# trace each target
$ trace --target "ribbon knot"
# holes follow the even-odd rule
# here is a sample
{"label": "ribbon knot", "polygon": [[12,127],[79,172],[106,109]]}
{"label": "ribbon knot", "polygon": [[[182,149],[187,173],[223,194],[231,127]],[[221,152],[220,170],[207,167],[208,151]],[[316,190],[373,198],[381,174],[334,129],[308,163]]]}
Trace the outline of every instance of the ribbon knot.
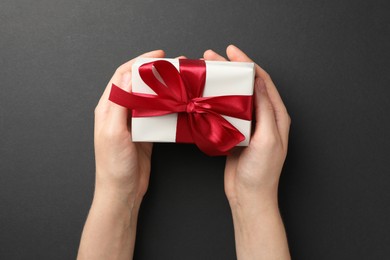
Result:
{"label": "ribbon knot", "polygon": [[[179,59],[180,73],[172,63],[164,60],[159,60],[143,64],[139,68],[139,73],[141,78],[157,95],[133,93],[129,93],[112,84],[109,100],[120,105],[133,110],[132,117],[147,117],[160,116],[173,113],[178,113],[178,117],[176,131],[176,142],[187,143],[194,143],[205,153],[212,156],[228,154],[229,150],[245,139],[242,133],[238,130],[221,115],[224,115],[247,120],[251,120],[252,110],[252,97],[236,95],[228,96],[202,97],[205,84],[206,74],[206,63],[202,60],[197,60]],[[165,84],[164,84],[156,77],[152,69],[156,70]]]}
{"label": "ribbon knot", "polygon": [[193,101],[191,99],[191,101],[187,103],[186,110],[187,113],[191,113],[195,112],[195,105]]}

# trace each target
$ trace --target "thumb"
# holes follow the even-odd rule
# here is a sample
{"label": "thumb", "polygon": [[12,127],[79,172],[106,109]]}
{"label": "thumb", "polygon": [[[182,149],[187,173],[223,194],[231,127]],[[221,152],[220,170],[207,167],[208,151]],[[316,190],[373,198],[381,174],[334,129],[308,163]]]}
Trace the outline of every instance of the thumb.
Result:
{"label": "thumb", "polygon": [[277,137],[278,135],[277,127],[275,119],[274,109],[268,95],[267,89],[264,82],[261,78],[257,77],[255,81],[255,107],[256,121],[255,132],[253,136],[253,139],[257,140],[265,138]]}
{"label": "thumb", "polygon": [[[112,121],[116,126],[117,127],[126,127],[127,129],[127,124],[129,111],[128,109],[112,102],[110,105],[110,117]],[[129,72],[125,72],[127,73],[122,73],[118,79],[118,83],[119,83],[117,86],[128,92],[132,91],[131,90],[131,73]]]}

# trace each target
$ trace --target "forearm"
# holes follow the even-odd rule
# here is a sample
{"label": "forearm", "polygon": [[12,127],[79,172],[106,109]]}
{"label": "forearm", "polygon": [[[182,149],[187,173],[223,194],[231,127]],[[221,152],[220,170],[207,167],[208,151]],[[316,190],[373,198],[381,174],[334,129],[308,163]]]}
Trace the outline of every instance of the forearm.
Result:
{"label": "forearm", "polygon": [[237,201],[231,204],[235,235],[237,258],[238,260],[255,259],[265,259],[269,260],[276,259],[281,260],[290,259],[290,257],[286,235],[278,207],[277,199],[272,196],[259,196],[255,198],[246,198],[244,204]]}
{"label": "forearm", "polygon": [[133,255],[135,240],[138,212],[141,200],[129,201],[128,197],[117,193],[116,191],[108,189],[100,189],[97,186],[92,205],[82,234],[78,256],[77,260],[92,259],[132,259]]}

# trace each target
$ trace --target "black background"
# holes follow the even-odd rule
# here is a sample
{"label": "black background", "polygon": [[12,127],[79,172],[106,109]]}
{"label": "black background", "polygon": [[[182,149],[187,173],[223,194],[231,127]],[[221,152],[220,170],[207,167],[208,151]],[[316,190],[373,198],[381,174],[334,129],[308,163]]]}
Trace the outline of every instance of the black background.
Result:
{"label": "black background", "polygon": [[[93,111],[103,90],[116,67],[139,54],[154,49],[165,49],[169,58],[184,54],[191,58],[199,58],[208,47],[222,53],[228,44],[233,43],[240,47],[269,72],[277,85],[292,118],[289,153],[280,182],[280,206],[286,227],[293,259],[387,259],[390,254],[390,210],[389,131],[390,66],[389,39],[390,33],[389,2],[385,0],[365,1],[296,1],[264,0],[242,1],[193,1],[56,0],[0,0],[0,73],[1,81],[0,104],[0,259],[72,259],[76,257],[81,232],[92,199],[94,180],[93,129]],[[223,189],[224,158],[211,158],[201,154],[193,145],[157,144],[154,149],[151,182],[140,213],[135,259],[235,259],[232,219]]]}

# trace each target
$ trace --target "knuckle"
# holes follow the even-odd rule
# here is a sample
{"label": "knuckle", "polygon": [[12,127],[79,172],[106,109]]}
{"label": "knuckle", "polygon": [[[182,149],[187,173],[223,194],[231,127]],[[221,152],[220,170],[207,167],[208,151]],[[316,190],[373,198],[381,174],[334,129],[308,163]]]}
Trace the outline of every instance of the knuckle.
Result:
{"label": "knuckle", "polygon": [[288,125],[291,125],[292,119],[291,121],[291,117],[287,112],[287,117]]}
{"label": "knuckle", "polygon": [[288,152],[288,145],[286,144],[283,148],[283,156],[286,157]]}
{"label": "knuckle", "polygon": [[96,107],[95,106],[94,112],[95,118],[98,117],[102,116],[106,114],[107,114],[108,110],[108,109],[100,104],[100,101]]}
{"label": "knuckle", "polygon": [[116,72],[121,73],[123,72],[123,65],[119,65],[116,70]]}
{"label": "knuckle", "polygon": [[278,139],[276,135],[270,135],[262,139],[261,142],[261,146],[265,149],[273,151],[278,149],[279,147],[280,149],[280,142],[279,137]]}
{"label": "knuckle", "polygon": [[127,70],[121,66],[120,65],[116,71],[113,78],[113,83],[117,85],[122,88],[123,87],[123,83],[126,78],[131,78],[132,76],[132,75],[131,71]]}
{"label": "knuckle", "polygon": [[[129,70],[122,72],[121,76],[120,74],[121,78],[121,79],[123,82],[126,82],[125,78],[126,79],[131,79],[132,75],[131,71],[127,71]],[[123,83],[125,84],[127,83]]]}
{"label": "knuckle", "polygon": [[263,76],[262,74],[263,80],[267,81],[271,81],[271,77],[269,73],[267,71],[263,70]]}
{"label": "knuckle", "polygon": [[101,113],[101,107],[99,104],[95,107],[94,112],[95,117],[99,116]]}
{"label": "knuckle", "polygon": [[101,132],[102,137],[107,140],[107,139],[110,140],[115,139],[115,138],[117,134],[112,128],[109,128],[105,127],[107,128],[103,128]]}
{"label": "knuckle", "polygon": [[121,139],[125,136],[126,132],[122,128],[116,127],[114,127],[109,124],[108,126],[104,127],[101,131],[101,137],[102,137],[106,140],[114,140]]}
{"label": "knuckle", "polygon": [[291,125],[291,117],[287,111],[286,109],[284,112],[284,117],[288,125]]}
{"label": "knuckle", "polygon": [[123,65],[121,65],[116,69],[115,74],[116,75],[120,76],[123,75],[124,71],[125,73]]}

